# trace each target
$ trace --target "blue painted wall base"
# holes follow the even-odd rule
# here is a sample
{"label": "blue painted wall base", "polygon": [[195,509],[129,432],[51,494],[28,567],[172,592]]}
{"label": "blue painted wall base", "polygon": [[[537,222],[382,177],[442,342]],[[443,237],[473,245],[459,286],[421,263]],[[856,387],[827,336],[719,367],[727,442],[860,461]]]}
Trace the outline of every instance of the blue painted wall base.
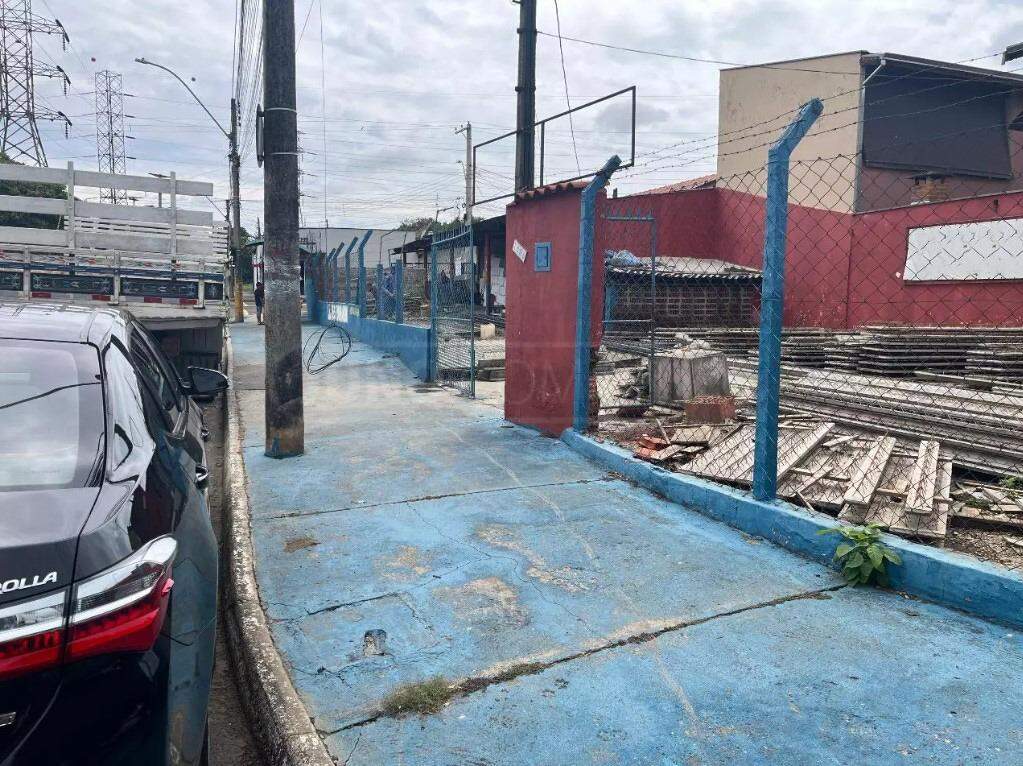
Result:
{"label": "blue painted wall base", "polygon": [[[845,526],[831,517],[801,509],[782,501],[758,502],[749,493],[683,474],[670,472],[638,459],[619,447],[566,430],[561,439],[579,453],[666,498],[753,535],[761,537],[814,560],[831,565],[835,548],[842,539],[837,535],[819,535],[817,531]],[[902,557],[903,564],[889,569],[891,588],[990,619],[1023,628],[1023,579],[1020,575],[966,556],[915,543],[886,534],[883,542]]]}
{"label": "blue painted wall base", "polygon": [[417,376],[424,381],[431,381],[431,332],[429,328],[414,326],[359,316],[358,305],[320,301],[317,320],[321,325],[331,322],[344,326],[355,339],[379,350],[395,354]]}

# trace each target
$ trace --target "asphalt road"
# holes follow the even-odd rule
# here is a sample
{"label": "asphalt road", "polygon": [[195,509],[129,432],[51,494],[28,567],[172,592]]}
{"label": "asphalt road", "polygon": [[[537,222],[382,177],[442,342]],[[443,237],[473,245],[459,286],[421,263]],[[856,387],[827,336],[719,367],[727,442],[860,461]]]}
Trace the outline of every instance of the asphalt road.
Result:
{"label": "asphalt road", "polygon": [[[224,621],[222,614],[218,623],[216,664],[214,673],[209,713],[211,744],[211,759],[214,766],[263,766],[251,734],[250,725],[240,699],[223,630]],[[204,420],[211,433],[207,446],[207,454],[211,475],[209,500],[214,529],[221,542],[224,499],[224,416],[222,398],[206,408]],[[224,554],[221,550],[221,585],[226,581],[223,572]]]}

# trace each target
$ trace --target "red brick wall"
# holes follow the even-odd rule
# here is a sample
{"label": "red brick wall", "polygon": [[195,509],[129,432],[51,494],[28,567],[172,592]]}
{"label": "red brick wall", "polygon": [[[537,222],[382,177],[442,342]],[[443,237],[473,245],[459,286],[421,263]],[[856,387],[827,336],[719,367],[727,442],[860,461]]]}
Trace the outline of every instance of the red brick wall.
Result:
{"label": "red brick wall", "polygon": [[882,323],[924,325],[1023,326],[1023,281],[904,283],[903,278],[907,250],[908,230],[913,227],[1023,217],[1023,194],[1015,193],[898,208],[890,210],[857,215],[854,219],[848,327]]}
{"label": "red brick wall", "polygon": [[[787,326],[850,327],[881,323],[929,325],[1023,325],[1023,281],[943,284],[907,284],[902,280],[909,227],[1023,216],[1023,192],[854,215],[797,206],[790,207],[784,321]],[[580,190],[569,190],[514,203],[507,208],[507,296],[505,417],[554,436],[571,425],[580,201]],[[603,262],[605,249],[627,249],[644,258],[650,251],[648,227],[637,224],[625,226],[602,219],[606,211],[652,213],[659,219],[659,255],[707,256],[759,269],[762,265],[764,198],[723,188],[711,190],[600,201],[595,239],[591,340],[596,347],[600,341],[603,294]],[[552,243],[552,271],[535,272],[533,257],[536,242]],[[516,239],[530,251],[524,264],[513,254],[512,245]]]}
{"label": "red brick wall", "polygon": [[[903,281],[909,227],[1023,216],[1023,194],[1017,193],[906,207],[856,215],[790,205],[786,270],[785,325],[839,328],[881,323],[928,325],[1023,325],[1023,281],[995,282],[908,284]],[[659,255],[705,256],[755,268],[762,268],[765,207],[763,196],[720,188],[705,190],[624,198],[608,202],[610,209],[642,213],[652,212],[658,219]],[[636,256],[647,257],[651,248],[645,227],[604,222],[598,230],[598,253],[606,249],[630,249]]]}

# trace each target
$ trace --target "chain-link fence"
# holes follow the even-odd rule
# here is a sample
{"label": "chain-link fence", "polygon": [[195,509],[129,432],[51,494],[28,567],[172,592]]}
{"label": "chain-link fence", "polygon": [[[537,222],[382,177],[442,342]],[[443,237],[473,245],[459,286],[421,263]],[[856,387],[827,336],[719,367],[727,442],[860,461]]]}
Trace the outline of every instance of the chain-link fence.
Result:
{"label": "chain-link fence", "polygon": [[596,224],[595,255],[604,259],[602,338],[591,368],[590,427],[665,468],[780,498],[857,524],[876,523],[891,532],[1015,568],[1023,566],[1023,197],[1021,140],[1010,131],[1008,177],[981,177],[967,173],[973,159],[955,154],[969,146],[933,137],[927,152],[904,138],[873,150],[877,155],[944,156],[945,170],[901,168],[857,154],[789,161],[776,150],[752,170],[702,183],[701,188],[609,200]]}

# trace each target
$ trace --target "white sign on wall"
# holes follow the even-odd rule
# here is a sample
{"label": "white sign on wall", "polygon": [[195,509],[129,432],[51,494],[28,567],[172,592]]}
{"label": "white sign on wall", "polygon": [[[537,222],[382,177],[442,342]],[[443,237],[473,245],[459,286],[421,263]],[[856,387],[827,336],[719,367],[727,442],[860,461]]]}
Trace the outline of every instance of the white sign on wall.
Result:
{"label": "white sign on wall", "polygon": [[527,249],[516,239],[513,243],[512,247],[513,251],[520,261],[524,263],[528,253]]}
{"label": "white sign on wall", "polygon": [[1003,220],[911,228],[909,232],[907,256],[904,281],[931,281],[1004,280],[1023,279],[1023,217]]}

